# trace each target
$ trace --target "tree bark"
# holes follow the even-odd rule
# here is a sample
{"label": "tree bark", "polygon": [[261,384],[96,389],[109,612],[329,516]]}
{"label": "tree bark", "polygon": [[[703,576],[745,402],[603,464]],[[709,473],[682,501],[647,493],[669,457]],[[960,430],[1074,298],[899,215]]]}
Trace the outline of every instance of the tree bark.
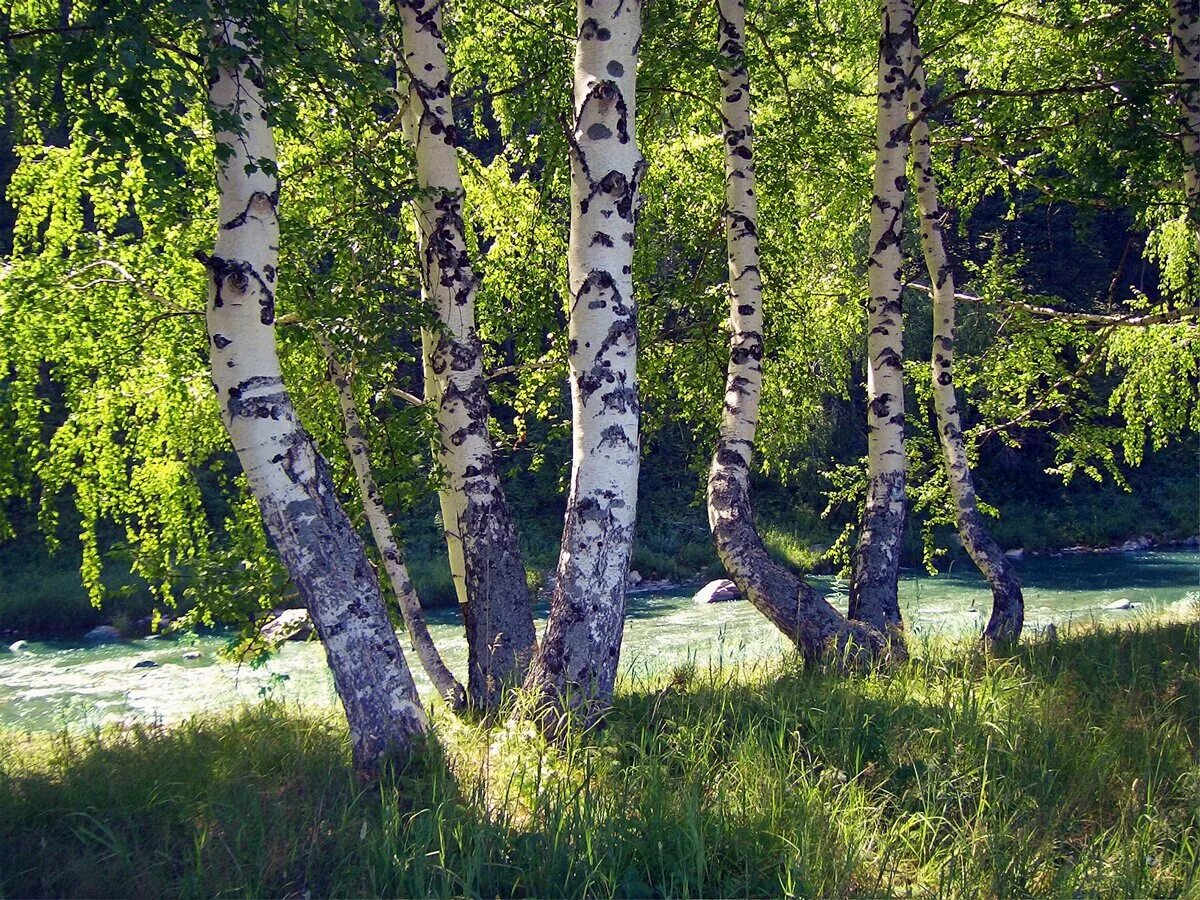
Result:
{"label": "tree bark", "polygon": [[937,426],[959,534],[968,553],[991,585],[993,596],[992,613],[983,634],[989,644],[1008,644],[1018,640],[1023,626],[1024,606],[1020,582],[1012,565],[991,536],[978,507],[957,402],[952,370],[954,347],[956,307],[954,275],[943,241],[943,216],[933,169],[926,83],[917,34],[914,28],[910,89],[915,113],[911,129],[913,167],[917,181],[916,190],[921,219],[921,244],[932,287],[933,321],[932,390]]}
{"label": "tree bark", "polygon": [[725,225],[729,273],[731,338],[725,395],[718,441],[710,469],[707,489],[708,517],[719,557],[732,578],[754,606],[800,648],[806,660],[845,659],[848,653],[874,655],[883,645],[879,633],[859,623],[850,623],[799,576],[774,561],[768,554],[756,529],[750,495],[750,470],[762,385],[763,338],[762,286],[759,265],[758,219],[749,77],[745,62],[745,0],[718,0],[718,49],[722,59],[720,77],[725,175]]}
{"label": "tree bark", "polygon": [[415,202],[423,292],[440,325],[426,358],[437,387],[440,462],[446,474],[446,492],[442,506],[452,564],[460,541],[466,598],[463,608],[469,651],[468,689],[472,704],[484,710],[494,710],[503,696],[505,687],[522,683],[536,643],[527,579],[513,521],[500,483],[489,433],[489,403],[475,318],[476,277],[470,265],[463,220],[464,191],[457,162],[457,135],[451,102],[449,71],[441,25],[441,0],[397,0],[404,49],[398,67],[408,86],[407,133],[415,151],[418,196]]}
{"label": "tree bark", "polygon": [[348,720],[355,766],[364,773],[374,772],[387,758],[409,755],[413,737],[426,731],[428,723],[362,543],[336,499],[329,468],[300,423],[284,385],[276,349],[274,327],[279,232],[277,214],[279,190],[273,137],[262,98],[263,82],[260,54],[242,25],[219,14],[211,35],[209,92],[217,143],[218,233],[212,257],[198,254],[210,273],[207,317],[213,378],[222,417],[270,535],[311,616],[322,643]]}
{"label": "tree bark", "polygon": [[883,3],[877,90],[876,152],[869,235],[867,331],[868,467],[869,479],[865,513],[855,554],[849,601],[850,618],[869,623],[898,646],[903,646],[903,622],[898,603],[897,584],[906,507],[906,471],[904,433],[903,326],[901,297],[902,279],[902,233],[908,148],[907,65],[911,51],[914,12],[911,0],[887,0]]}
{"label": "tree bark", "polygon": [[1185,158],[1184,185],[1188,221],[1195,233],[1197,254],[1200,255],[1200,3],[1195,0],[1170,0],[1171,32],[1170,44],[1178,73],[1182,84],[1177,93],[1177,101],[1179,105],[1182,142]]}
{"label": "tree bark", "polygon": [[327,361],[328,379],[336,390],[343,423],[345,444],[349,453],[364,508],[364,512],[407,629],[412,647],[434,687],[454,711],[461,711],[467,706],[466,693],[444,662],[432,639],[421,607],[371,468],[368,445],[354,398],[349,372],[342,366],[327,338],[318,333],[317,338]]}
{"label": "tree bark", "polygon": [[527,682],[549,710],[580,706],[593,719],[611,698],[622,637],[627,575],[634,537],[639,451],[639,408],[636,377],[637,329],[632,270],[639,187],[645,164],[635,141],[635,82],[642,0],[578,0],[571,145],[571,214],[569,260],[569,364],[573,414],[573,456],[571,482],[554,594],[546,635]]}

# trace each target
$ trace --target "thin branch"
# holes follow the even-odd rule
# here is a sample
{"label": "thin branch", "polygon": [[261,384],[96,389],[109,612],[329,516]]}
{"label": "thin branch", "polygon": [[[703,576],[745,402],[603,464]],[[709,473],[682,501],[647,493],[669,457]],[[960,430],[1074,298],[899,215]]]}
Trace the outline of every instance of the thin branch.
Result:
{"label": "thin branch", "polygon": [[[1126,326],[1147,326],[1177,322],[1184,319],[1200,316],[1200,307],[1188,307],[1151,314],[1138,312],[1121,315],[1101,314],[1066,311],[1003,298],[987,298],[969,294],[955,293],[956,300],[977,304],[993,303],[1051,319],[1105,327]],[[906,287],[932,296],[931,288],[923,284],[910,282]]]}

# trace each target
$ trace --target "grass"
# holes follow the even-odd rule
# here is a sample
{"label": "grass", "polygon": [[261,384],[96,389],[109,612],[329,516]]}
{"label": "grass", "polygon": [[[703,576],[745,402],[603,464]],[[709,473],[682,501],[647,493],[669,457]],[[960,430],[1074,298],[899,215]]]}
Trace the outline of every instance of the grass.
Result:
{"label": "grass", "polygon": [[1200,862],[1200,669],[1200,626],[1195,622],[1136,623],[1120,630],[1076,630],[1052,644],[1036,638],[1008,657],[988,658],[970,644],[925,643],[910,664],[888,675],[844,679],[801,671],[793,660],[736,671],[683,667],[659,681],[623,684],[606,727],[547,747],[523,725],[488,728],[439,715],[435,736],[408,772],[373,787],[360,787],[349,773],[344,730],[335,716],[268,704],[226,717],[201,717],[170,729],[137,728],[85,736],[5,736],[0,747],[0,894],[7,896],[477,896],[939,896],[1196,895]]}

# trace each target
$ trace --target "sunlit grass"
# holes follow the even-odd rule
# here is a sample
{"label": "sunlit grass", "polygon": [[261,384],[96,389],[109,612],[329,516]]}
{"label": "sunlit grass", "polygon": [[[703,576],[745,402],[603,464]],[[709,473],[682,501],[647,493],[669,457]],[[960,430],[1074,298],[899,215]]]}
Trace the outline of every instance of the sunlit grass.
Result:
{"label": "sunlit grass", "polygon": [[526,725],[507,723],[489,729],[438,715],[436,736],[410,771],[377,787],[361,788],[349,773],[344,731],[337,718],[271,704],[228,717],[199,717],[170,730],[138,729],[89,736],[5,737],[0,745],[0,893],[9,896],[215,895],[840,896],[1188,895],[1197,890],[1199,824],[1200,628],[1194,621],[1072,632],[1051,643],[1037,639],[1006,658],[988,658],[972,644],[925,643],[910,664],[890,674],[846,679],[804,673],[793,660],[735,670],[686,666],[656,680],[625,683],[605,727],[549,746]]}

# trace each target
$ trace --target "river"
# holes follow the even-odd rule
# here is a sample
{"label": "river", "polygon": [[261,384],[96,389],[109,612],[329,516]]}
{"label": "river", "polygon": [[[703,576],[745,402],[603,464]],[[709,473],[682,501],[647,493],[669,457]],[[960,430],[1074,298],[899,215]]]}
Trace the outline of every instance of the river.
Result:
{"label": "river", "polygon": [[[75,730],[128,720],[173,722],[194,713],[252,703],[266,696],[310,706],[333,704],[335,698],[321,648],[317,643],[289,643],[263,667],[253,668],[220,659],[218,652],[226,641],[218,634],[193,637],[156,637],[94,647],[78,642],[28,642],[16,652],[0,652],[0,727],[25,731]],[[1028,630],[1074,621],[1127,620],[1175,605],[1200,588],[1200,552],[1152,552],[1029,557],[1018,566],[1025,585]],[[785,641],[745,600],[697,607],[692,601],[691,589],[630,595],[621,664],[625,674],[634,677],[691,661],[702,665],[730,663],[782,652]],[[981,628],[991,602],[984,583],[968,562],[935,577],[909,571],[901,582],[901,599],[909,629],[917,635],[938,631],[961,633]],[[466,645],[455,611],[430,612],[430,628],[450,667],[461,675],[465,669]],[[845,609],[844,587],[826,577],[813,580]],[[1119,611],[1104,608],[1124,598],[1137,606]],[[415,673],[422,691],[430,689],[418,666]],[[143,660],[157,663],[156,667],[134,668]],[[539,628],[547,610],[538,608]],[[199,651],[199,658],[185,659],[185,654]]]}

